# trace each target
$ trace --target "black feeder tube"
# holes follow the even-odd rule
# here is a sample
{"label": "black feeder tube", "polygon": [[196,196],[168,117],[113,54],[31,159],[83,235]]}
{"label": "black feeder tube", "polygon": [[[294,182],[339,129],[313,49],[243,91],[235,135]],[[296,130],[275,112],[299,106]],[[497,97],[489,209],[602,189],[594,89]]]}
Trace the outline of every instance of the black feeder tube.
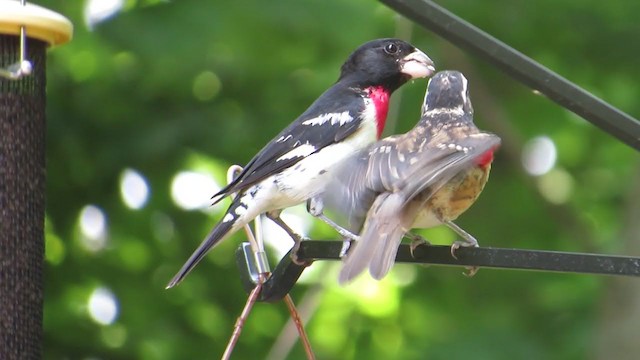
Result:
{"label": "black feeder tube", "polygon": [[72,27],[70,22],[61,16],[46,9],[17,1],[0,1],[0,359],[37,359],[42,357],[43,309],[44,220],[45,210],[45,159],[46,51],[48,46],[63,43],[70,39]]}

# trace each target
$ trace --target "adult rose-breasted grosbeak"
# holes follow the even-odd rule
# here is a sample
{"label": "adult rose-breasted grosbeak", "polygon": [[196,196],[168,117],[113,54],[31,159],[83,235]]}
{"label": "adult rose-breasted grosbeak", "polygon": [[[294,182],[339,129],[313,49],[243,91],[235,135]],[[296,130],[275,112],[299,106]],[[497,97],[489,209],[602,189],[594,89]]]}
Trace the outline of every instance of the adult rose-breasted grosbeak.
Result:
{"label": "adult rose-breasted grosbeak", "polygon": [[167,289],[175,286],[182,280],[213,246],[248,223],[260,214],[265,213],[292,236],[297,245],[301,239],[278,217],[283,209],[301,203],[321,193],[332,177],[335,166],[357,151],[372,143],[379,138],[384,128],[391,93],[411,79],[427,77],[436,71],[430,58],[410,44],[399,39],[379,39],[365,43],[353,52],[342,66],[338,81],[321,95],[306,111],[272,140],[252,159],[248,162],[237,178],[212,197],[214,204],[233,193],[237,194],[224,216],[169,283]]}
{"label": "adult rose-breasted grosbeak", "polygon": [[375,143],[341,164],[337,180],[328,187],[322,198],[325,205],[347,215],[350,230],[362,230],[346,256],[339,277],[339,283],[347,283],[368,267],[373,278],[382,279],[393,265],[400,242],[405,234],[416,241],[424,239],[407,232],[413,228],[427,228],[443,224],[449,226],[465,240],[455,242],[452,246],[452,256],[459,246],[477,246],[477,240],[452,222],[475,202],[487,182],[494,151],[500,144],[500,138],[495,135],[481,131],[473,124],[473,111],[468,91],[468,80],[458,71],[444,71],[435,74],[429,82],[423,105],[421,119],[413,129],[405,134],[388,137]]}

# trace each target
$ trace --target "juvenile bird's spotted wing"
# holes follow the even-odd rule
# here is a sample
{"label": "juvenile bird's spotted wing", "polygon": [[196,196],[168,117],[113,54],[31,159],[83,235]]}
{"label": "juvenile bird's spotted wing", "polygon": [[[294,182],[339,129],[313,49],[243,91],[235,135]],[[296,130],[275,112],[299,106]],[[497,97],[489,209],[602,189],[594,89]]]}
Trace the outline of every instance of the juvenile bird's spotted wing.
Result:
{"label": "juvenile bird's spotted wing", "polygon": [[[399,245],[405,232],[410,230],[413,220],[405,217],[403,212],[411,212],[408,206],[419,207],[444,185],[465,168],[471,166],[478,157],[501,144],[498,136],[486,133],[478,133],[459,140],[454,146],[448,147],[429,146],[413,136],[398,136],[386,139],[371,147],[367,161],[367,156],[358,156],[348,165],[342,168],[341,180],[330,189],[333,193],[326,202],[327,206],[337,210],[347,217],[352,230],[357,231],[361,229],[365,220],[364,231],[345,261],[339,277],[340,283],[346,283],[369,266],[373,278],[380,279],[387,274],[394,262]],[[419,193],[421,202],[411,202]]]}
{"label": "juvenile bird's spotted wing", "polygon": [[[415,156],[416,161],[414,166],[409,165],[410,169],[406,171],[407,176],[401,178],[394,183],[397,190],[401,193],[404,200],[404,205],[413,200],[416,195],[428,188],[433,194],[461,171],[474,163],[478,157],[499,146],[501,141],[498,136],[488,133],[476,133],[455,141],[445,148],[437,147],[429,147],[427,156]],[[388,178],[393,176],[393,173],[382,174]]]}
{"label": "juvenile bird's spotted wing", "polygon": [[393,192],[402,196],[402,206],[412,200],[415,195],[428,188],[434,192],[485,152],[497,147],[500,143],[500,138],[490,133],[476,133],[458,141],[451,147],[438,147],[435,141],[429,141],[426,137],[418,138],[411,135],[413,131],[404,135],[392,136],[384,139],[355,155],[341,166],[338,172],[336,181],[331,184],[323,196],[325,205],[348,219],[350,231],[359,231],[369,210],[378,195],[384,192]]}
{"label": "juvenile bird's spotted wing", "polygon": [[[387,198],[375,203],[368,216],[368,223],[365,227],[367,232],[362,236],[363,242],[372,242],[368,246],[373,247],[369,271],[373,278],[380,279],[386,275],[394,264],[397,251],[404,234],[411,229],[414,218],[401,216],[409,213],[418,214],[414,210],[422,207],[429,199],[436,192],[458,174],[468,168],[475,165],[476,159],[499,145],[500,139],[492,134],[480,133],[471,135],[457,142],[456,148],[439,149],[431,150],[429,155],[425,162],[419,161],[415,163],[421,171],[408,171],[410,175],[397,183],[398,191],[393,193]],[[354,254],[354,261],[358,255]]]}

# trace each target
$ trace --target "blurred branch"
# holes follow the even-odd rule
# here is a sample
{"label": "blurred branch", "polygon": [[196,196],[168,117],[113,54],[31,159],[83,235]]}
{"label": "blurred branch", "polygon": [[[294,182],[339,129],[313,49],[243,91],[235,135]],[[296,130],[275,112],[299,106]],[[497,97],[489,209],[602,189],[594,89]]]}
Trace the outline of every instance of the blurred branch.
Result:
{"label": "blurred branch", "polygon": [[255,304],[257,300],[262,288],[262,284],[264,281],[264,277],[261,276],[259,282],[249,294],[249,295],[240,316],[237,319],[234,325],[234,329],[223,354],[221,358],[223,360],[227,360],[231,358],[231,355],[240,336],[245,323],[251,310]]}
{"label": "blurred branch", "polygon": [[[296,341],[296,335],[298,331],[294,321],[291,317],[278,336],[266,358],[268,360],[277,360],[287,358],[294,346]],[[298,311],[300,318],[303,323],[307,323],[315,313],[319,305],[324,288],[323,282],[315,282],[305,293],[298,305]],[[323,266],[323,269],[331,265],[327,263],[319,264],[319,265]]]}
{"label": "blurred branch", "polygon": [[315,355],[313,351],[309,340],[305,330],[304,325],[305,321],[301,317],[293,301],[291,295],[287,294],[284,299],[286,305],[290,313],[290,320],[294,325],[294,327],[297,331],[303,346],[307,359],[311,360],[315,360]]}

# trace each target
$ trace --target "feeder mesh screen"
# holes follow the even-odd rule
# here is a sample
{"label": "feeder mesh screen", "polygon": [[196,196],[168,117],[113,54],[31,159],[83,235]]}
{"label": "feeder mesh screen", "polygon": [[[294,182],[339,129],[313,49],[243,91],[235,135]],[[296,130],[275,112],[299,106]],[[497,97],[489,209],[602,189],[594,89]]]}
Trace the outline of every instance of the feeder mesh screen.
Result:
{"label": "feeder mesh screen", "polygon": [[[33,74],[16,81],[0,78],[0,359],[41,359],[43,291],[44,221],[45,189],[45,59],[46,44],[40,41],[27,39],[28,59],[33,63]],[[0,35],[0,66],[5,67],[19,60],[19,38],[15,36]]]}

